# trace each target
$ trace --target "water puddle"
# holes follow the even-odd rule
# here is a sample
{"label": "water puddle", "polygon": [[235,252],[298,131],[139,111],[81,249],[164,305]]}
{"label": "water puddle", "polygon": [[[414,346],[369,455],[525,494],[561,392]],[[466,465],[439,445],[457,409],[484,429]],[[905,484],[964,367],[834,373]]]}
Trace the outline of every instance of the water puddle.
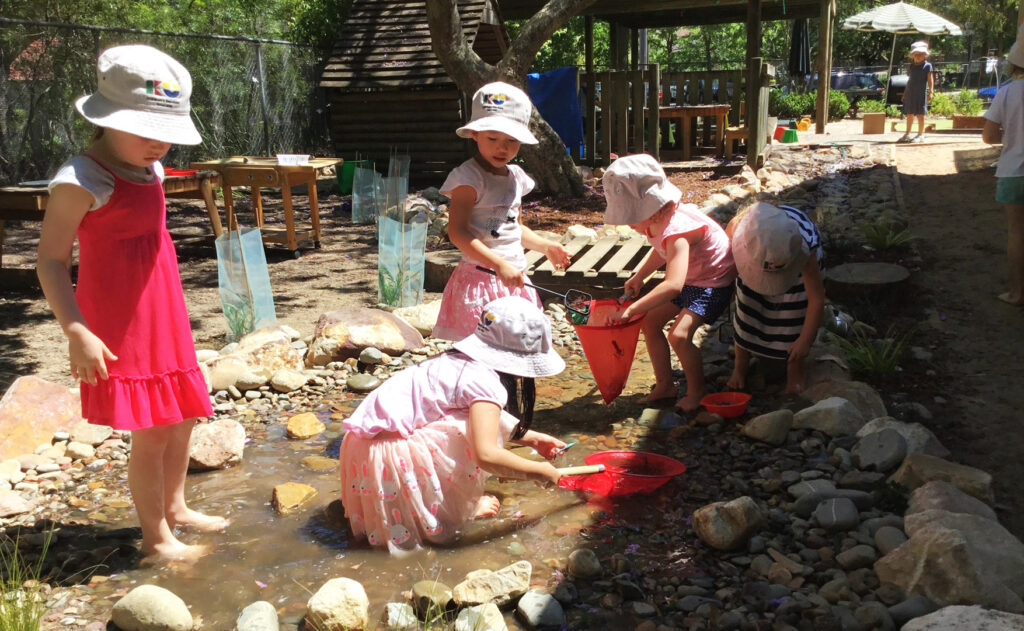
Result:
{"label": "water puddle", "polygon": [[[215,550],[191,567],[136,568],[95,586],[94,598],[114,600],[137,584],[155,583],[175,592],[202,621],[203,628],[231,628],[240,610],[255,600],[267,600],[279,608],[283,622],[296,623],[304,613],[307,600],[328,578],[347,577],[359,581],[368,592],[372,619],[379,619],[387,602],[406,600],[403,594],[417,581],[434,578],[453,587],[470,571],[483,568],[496,569],[525,558],[533,564],[535,582],[551,585],[559,575],[558,568],[579,544],[579,532],[623,504],[631,515],[640,515],[657,496],[635,496],[611,503],[606,500],[591,501],[572,491],[541,488],[531,482],[489,482],[488,490],[503,499],[499,517],[475,522],[460,542],[449,548],[429,548],[398,558],[350,539],[347,525],[340,513],[340,493],[337,470],[316,471],[301,462],[308,456],[337,458],[342,417],[360,401],[341,398],[315,411],[329,428],[322,436],[306,441],[288,440],[281,422],[270,423],[251,433],[243,464],[232,469],[189,476],[187,494],[194,506],[206,512],[227,515],[232,523],[224,533],[183,535],[184,540],[213,544]],[[631,421],[642,409],[634,392],[646,391],[652,380],[643,350],[622,398],[605,407],[582,357],[569,357],[569,368],[560,376],[539,381],[535,428],[579,443],[555,461],[556,467],[582,464],[587,453],[607,449],[642,449],[649,429]],[[289,481],[308,484],[319,492],[311,504],[294,515],[278,515],[270,503],[273,487]],[[108,527],[135,526],[133,511],[125,510],[123,523],[109,523]]]}

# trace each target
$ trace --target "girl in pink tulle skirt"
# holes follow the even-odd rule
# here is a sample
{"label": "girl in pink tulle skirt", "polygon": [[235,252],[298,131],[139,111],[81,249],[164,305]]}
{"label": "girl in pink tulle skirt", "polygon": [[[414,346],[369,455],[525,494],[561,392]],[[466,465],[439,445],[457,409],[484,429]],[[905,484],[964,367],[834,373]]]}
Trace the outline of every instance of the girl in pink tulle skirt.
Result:
{"label": "girl in pink tulle skirt", "polygon": [[550,461],[565,444],[556,437],[530,430],[534,398],[534,378],[559,374],[566,364],[552,347],[549,321],[537,307],[521,297],[509,296],[486,304],[474,333],[455,344],[456,349],[394,375],[368,397],[345,422],[346,433],[340,452],[341,497],[354,536],[366,539],[374,547],[386,547],[393,553],[417,549],[425,542],[446,543],[456,539],[471,519],[498,513],[498,498],[484,494],[484,485],[490,474],[555,483],[561,474],[548,462],[523,459],[504,448],[507,441],[530,446]]}

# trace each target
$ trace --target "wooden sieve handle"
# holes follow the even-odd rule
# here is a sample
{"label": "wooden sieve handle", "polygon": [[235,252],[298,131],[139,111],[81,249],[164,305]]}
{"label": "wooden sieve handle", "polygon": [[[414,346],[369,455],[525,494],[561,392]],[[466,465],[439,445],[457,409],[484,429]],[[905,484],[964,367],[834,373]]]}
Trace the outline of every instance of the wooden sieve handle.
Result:
{"label": "wooden sieve handle", "polygon": [[598,464],[596,465],[587,465],[571,467],[558,468],[557,470],[561,476],[565,476],[582,475],[603,472],[606,466],[602,464]]}

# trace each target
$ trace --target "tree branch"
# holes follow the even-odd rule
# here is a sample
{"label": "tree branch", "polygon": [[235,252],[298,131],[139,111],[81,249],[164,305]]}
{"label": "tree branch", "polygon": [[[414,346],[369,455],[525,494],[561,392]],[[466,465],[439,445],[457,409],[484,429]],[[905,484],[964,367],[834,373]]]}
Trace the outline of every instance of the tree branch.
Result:
{"label": "tree branch", "polygon": [[525,76],[543,44],[571,18],[577,15],[598,0],[550,0],[540,10],[525,23],[499,64],[498,72],[504,76],[515,77]]}
{"label": "tree branch", "polygon": [[473,50],[466,38],[463,30],[456,0],[426,0],[426,11],[431,34],[431,43],[433,51],[449,75],[463,92],[472,94],[478,87],[497,77],[495,68],[481,59]]}

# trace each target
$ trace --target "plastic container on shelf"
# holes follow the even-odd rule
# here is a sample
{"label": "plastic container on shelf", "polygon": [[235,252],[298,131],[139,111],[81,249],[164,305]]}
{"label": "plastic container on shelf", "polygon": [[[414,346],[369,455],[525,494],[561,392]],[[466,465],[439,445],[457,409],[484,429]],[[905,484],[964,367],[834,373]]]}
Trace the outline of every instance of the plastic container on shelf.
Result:
{"label": "plastic container on shelf", "polygon": [[783,135],[780,142],[787,143],[794,143],[799,141],[797,129],[786,129]]}

